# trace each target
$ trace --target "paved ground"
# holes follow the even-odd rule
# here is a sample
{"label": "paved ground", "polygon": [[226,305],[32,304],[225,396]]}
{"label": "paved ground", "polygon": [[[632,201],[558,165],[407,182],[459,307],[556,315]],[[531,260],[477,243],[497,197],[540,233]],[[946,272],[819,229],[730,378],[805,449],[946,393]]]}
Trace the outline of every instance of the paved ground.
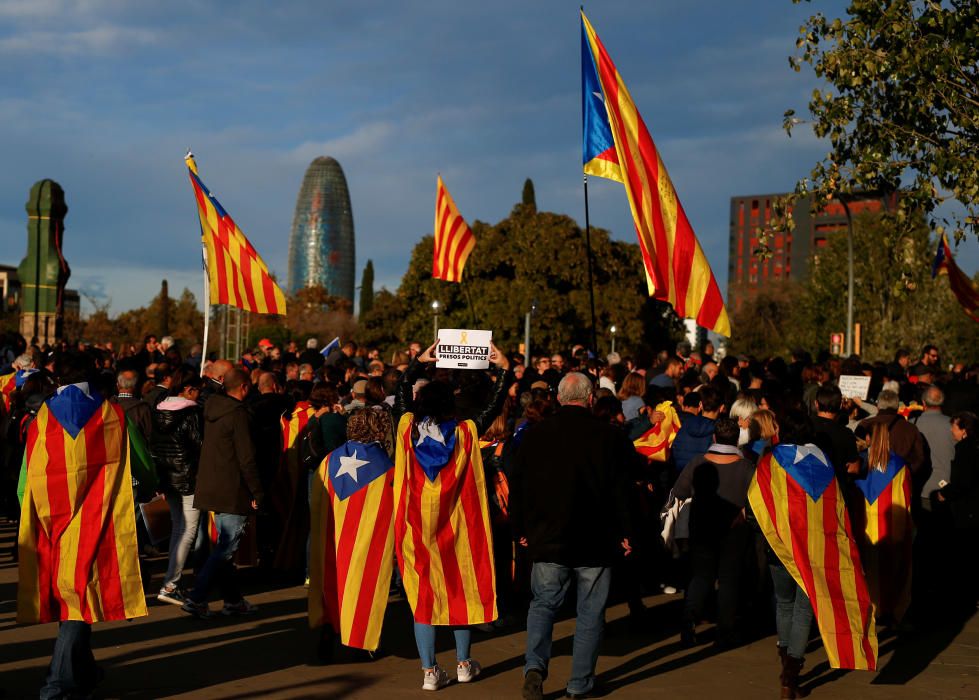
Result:
{"label": "paved ground", "polygon": [[[332,666],[311,665],[312,638],[306,626],[305,591],[302,587],[271,587],[247,579],[248,598],[261,607],[254,617],[197,620],[152,599],[149,618],[97,626],[93,638],[97,658],[108,674],[100,692],[104,698],[422,698],[421,675],[413,644],[408,606],[398,599],[389,606],[384,635],[387,655],[369,664],[340,660]],[[680,603],[675,597],[655,596],[646,599],[651,611],[644,631],[630,631],[623,604],[609,609],[607,634],[598,668],[609,698],[722,697],[726,699],[778,698],[773,638],[766,638],[717,655],[708,643],[690,650],[680,647],[676,624]],[[907,638],[882,637],[880,673],[830,671],[818,642],[813,642],[803,677],[814,698],[904,699],[919,698],[979,698],[979,616],[961,624],[935,624]],[[14,536],[11,527],[0,523],[0,685],[7,698],[36,698],[56,633],[56,625],[24,627],[14,624],[17,568],[7,555]],[[441,692],[444,698],[519,698],[524,632],[515,631],[492,636],[476,633],[472,654],[484,664],[484,676],[470,686],[453,685]],[[555,653],[545,697],[560,698],[569,670],[573,620],[564,620],[555,628]],[[445,666],[452,663],[451,634],[440,634],[439,656]],[[165,560],[149,562],[156,591]]]}

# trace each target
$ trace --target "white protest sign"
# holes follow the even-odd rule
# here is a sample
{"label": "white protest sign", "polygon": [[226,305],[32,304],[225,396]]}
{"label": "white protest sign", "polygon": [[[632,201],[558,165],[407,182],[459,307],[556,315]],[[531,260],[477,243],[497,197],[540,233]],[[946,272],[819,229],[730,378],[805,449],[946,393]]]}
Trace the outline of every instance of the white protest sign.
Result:
{"label": "white protest sign", "polygon": [[839,378],[839,388],[844,398],[857,398],[861,400],[866,400],[868,396],[871,377],[860,375],[841,375]]}
{"label": "white protest sign", "polygon": [[491,347],[492,331],[484,330],[450,329],[440,329],[438,333],[439,342],[435,352],[437,360],[436,367],[441,368],[487,369],[489,365],[489,358]]}

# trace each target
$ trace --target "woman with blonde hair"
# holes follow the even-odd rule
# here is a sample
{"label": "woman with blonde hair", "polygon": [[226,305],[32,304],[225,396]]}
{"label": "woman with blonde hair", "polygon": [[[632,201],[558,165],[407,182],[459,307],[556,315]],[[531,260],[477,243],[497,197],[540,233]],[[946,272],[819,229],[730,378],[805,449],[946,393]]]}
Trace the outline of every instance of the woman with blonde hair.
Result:
{"label": "woman with blonde hair", "polygon": [[754,462],[767,450],[778,444],[779,427],[774,413],[767,409],[757,409],[751,416],[748,427],[748,441],[743,450],[746,457]]}

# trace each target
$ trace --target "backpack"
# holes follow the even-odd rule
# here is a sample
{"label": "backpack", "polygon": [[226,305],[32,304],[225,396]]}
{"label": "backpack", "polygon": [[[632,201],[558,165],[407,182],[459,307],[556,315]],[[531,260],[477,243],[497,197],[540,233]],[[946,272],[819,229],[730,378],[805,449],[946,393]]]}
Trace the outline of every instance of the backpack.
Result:
{"label": "backpack", "polygon": [[315,471],[326,456],[326,451],[322,433],[319,427],[319,420],[314,417],[309,420],[297,439],[299,450],[300,463],[309,471]]}

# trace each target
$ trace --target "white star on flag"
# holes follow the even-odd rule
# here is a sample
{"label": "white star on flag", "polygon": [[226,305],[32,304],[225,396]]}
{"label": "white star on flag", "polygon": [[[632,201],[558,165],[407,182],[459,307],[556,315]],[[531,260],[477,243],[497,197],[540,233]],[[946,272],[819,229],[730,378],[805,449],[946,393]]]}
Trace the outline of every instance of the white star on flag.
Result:
{"label": "white star on flag", "polygon": [[356,449],[351,457],[344,455],[339,457],[340,466],[337,471],[336,476],[346,475],[350,477],[356,482],[358,481],[358,471],[360,467],[369,464],[370,461],[358,459]]}
{"label": "white star on flag", "polygon": [[797,445],[796,448],[795,458],[793,463],[797,464],[802,461],[808,456],[812,456],[819,462],[824,463],[825,459],[821,450],[817,446],[801,445]]}

